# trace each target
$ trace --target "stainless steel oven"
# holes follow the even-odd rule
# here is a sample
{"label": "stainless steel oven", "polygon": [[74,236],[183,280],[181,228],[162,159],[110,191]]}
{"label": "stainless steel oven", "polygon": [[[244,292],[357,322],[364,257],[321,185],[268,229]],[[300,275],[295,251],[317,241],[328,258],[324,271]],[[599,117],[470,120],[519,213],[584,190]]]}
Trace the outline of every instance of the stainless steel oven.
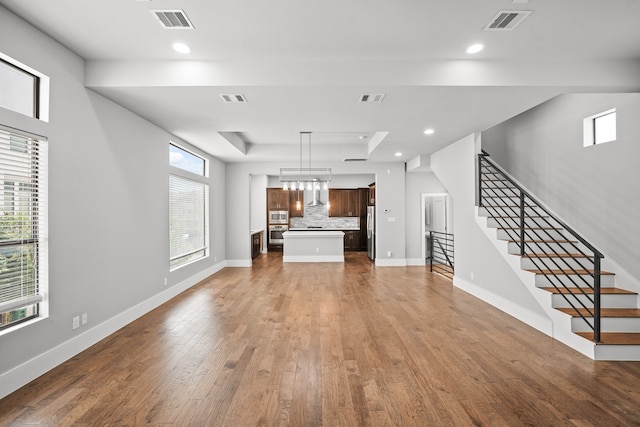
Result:
{"label": "stainless steel oven", "polygon": [[284,242],[283,233],[288,230],[288,225],[269,225],[269,243],[274,244],[283,244]]}
{"label": "stainless steel oven", "polygon": [[288,211],[284,210],[277,210],[273,211],[269,211],[269,224],[288,224]]}

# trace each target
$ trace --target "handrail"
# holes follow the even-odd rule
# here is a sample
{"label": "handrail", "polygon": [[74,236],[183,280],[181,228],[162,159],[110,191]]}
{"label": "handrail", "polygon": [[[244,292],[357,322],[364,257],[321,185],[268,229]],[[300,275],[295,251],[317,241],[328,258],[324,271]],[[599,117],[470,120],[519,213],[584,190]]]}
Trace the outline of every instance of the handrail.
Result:
{"label": "handrail", "polygon": [[[454,243],[453,234],[433,231],[429,231],[430,243],[429,247],[430,251],[430,271],[434,272],[434,265],[436,266],[436,272],[447,274],[453,274],[454,270]],[[443,263],[447,268],[440,267]],[[439,251],[437,251],[435,245],[437,244]],[[438,263],[434,264],[434,260]]]}
{"label": "handrail", "polygon": [[[478,154],[477,197],[478,206],[485,209],[509,239],[518,243],[521,256],[529,259],[539,273],[544,275],[550,283],[594,332],[594,341],[600,342],[601,328],[601,260],[605,256],[543,204],[491,159],[485,150]],[[572,284],[594,307],[588,307],[579,297],[572,301],[560,288],[570,289],[567,282]],[[491,198],[502,200],[507,199],[513,200],[513,204],[498,205],[484,203]],[[512,185],[513,187],[490,186],[489,181],[501,181]],[[566,249],[556,249],[553,243],[561,243],[569,245],[572,252]],[[574,300],[587,311],[587,316],[583,315],[574,304]],[[592,286],[581,273],[584,269],[593,280]],[[585,259],[594,266],[592,271],[584,265],[580,258]],[[564,240],[567,236],[558,230],[563,230],[578,241]],[[593,298],[583,289],[584,285],[593,290]],[[580,242],[592,256],[585,253],[576,243]],[[509,218],[517,221],[517,227],[509,225]],[[491,180],[487,179],[486,175],[493,175],[499,178]],[[584,284],[580,283],[572,275],[578,277]],[[540,254],[548,255],[546,260]],[[593,323],[586,318],[593,317]],[[559,240],[557,235],[565,237]],[[541,215],[541,211],[549,217]]]}
{"label": "handrail", "polygon": [[[554,214],[551,212],[540,202],[518,183],[505,171],[490,158],[488,153],[485,152],[477,155],[482,157],[495,168],[500,171],[503,176],[511,183],[515,186],[530,199],[536,203],[546,213],[559,223],[563,228],[569,232],[592,251],[600,258],[604,258],[601,252],[584,239],[576,232],[572,228],[567,225]],[[479,203],[481,207],[482,197],[480,193]]]}

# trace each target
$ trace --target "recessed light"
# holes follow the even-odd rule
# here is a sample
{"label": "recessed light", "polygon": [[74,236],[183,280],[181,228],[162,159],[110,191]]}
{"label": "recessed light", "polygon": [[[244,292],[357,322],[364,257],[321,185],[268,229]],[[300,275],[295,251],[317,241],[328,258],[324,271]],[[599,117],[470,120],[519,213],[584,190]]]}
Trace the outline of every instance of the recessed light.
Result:
{"label": "recessed light", "polygon": [[180,43],[174,43],[172,46],[175,51],[179,53],[186,54],[190,53],[192,51],[191,50],[186,44]]}
{"label": "recessed light", "polygon": [[397,152],[396,151],[395,156],[398,157],[402,156],[402,153],[401,152]]}
{"label": "recessed light", "polygon": [[435,133],[434,129],[429,128],[424,131],[425,136],[426,135],[431,135]]}
{"label": "recessed light", "polygon": [[469,54],[475,54],[483,50],[484,49],[484,45],[482,44],[473,44],[466,49],[466,53]]}

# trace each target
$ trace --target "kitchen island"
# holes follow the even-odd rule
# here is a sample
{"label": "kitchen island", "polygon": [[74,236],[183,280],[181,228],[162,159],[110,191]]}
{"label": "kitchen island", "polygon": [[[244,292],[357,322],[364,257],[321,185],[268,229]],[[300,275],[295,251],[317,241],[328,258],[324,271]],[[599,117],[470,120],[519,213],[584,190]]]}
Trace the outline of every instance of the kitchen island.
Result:
{"label": "kitchen island", "polygon": [[318,231],[288,231],[283,233],[284,244],[283,245],[283,262],[344,262],[344,232],[338,231],[316,230]]}

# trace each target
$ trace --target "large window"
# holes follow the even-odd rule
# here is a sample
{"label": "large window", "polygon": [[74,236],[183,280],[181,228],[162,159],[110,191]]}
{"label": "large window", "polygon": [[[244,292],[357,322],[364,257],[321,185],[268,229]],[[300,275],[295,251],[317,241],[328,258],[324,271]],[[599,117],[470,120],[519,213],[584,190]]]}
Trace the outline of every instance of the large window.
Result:
{"label": "large window", "polygon": [[205,159],[170,143],[169,160],[171,171],[169,178],[169,193],[170,269],[172,270],[204,257],[208,256],[209,245],[208,224],[208,201],[209,187],[206,181],[206,163]]}
{"label": "large window", "polygon": [[0,128],[0,219],[0,331],[19,323],[42,315],[41,304],[46,293],[46,186],[46,143],[24,134]]}

